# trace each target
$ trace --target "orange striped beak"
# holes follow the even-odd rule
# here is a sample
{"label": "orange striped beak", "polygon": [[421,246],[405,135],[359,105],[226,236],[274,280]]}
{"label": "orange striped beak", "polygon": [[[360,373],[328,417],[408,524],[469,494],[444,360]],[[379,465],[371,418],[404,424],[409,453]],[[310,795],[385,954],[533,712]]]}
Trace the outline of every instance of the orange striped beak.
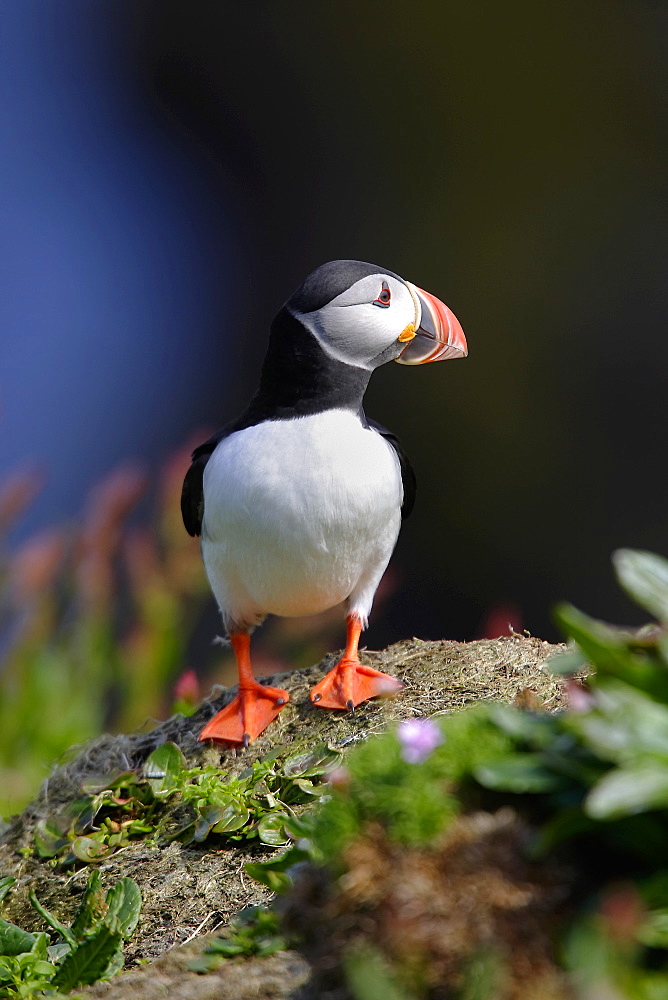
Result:
{"label": "orange striped beak", "polygon": [[406,347],[396,359],[399,364],[415,365],[444,360],[466,357],[468,353],[467,343],[462,327],[453,312],[440,300],[435,296],[406,281],[416,303],[416,336],[408,342]]}

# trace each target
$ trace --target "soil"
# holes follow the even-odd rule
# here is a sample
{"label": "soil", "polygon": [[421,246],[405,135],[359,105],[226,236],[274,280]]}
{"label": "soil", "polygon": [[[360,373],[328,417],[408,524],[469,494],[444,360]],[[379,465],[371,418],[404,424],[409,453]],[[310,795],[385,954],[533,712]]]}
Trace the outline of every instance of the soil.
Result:
{"label": "soil", "polygon": [[[262,679],[267,683],[288,689],[291,700],[274,723],[246,750],[232,750],[198,742],[198,735],[206,721],[234,696],[235,690],[216,688],[193,717],[173,716],[147,733],[102,737],[73,752],[70,760],[56,768],[36,798],[0,837],[0,876],[13,875],[18,881],[2,916],[29,930],[45,929],[27,897],[30,890],[66,924],[76,909],[89,873],[84,866],[74,872],[24,854],[31,844],[34,824],[80,794],[81,782],[90,777],[139,767],[154,748],[169,739],[180,745],[189,763],[212,762],[235,774],[281,745],[293,752],[320,742],[329,742],[344,750],[381,732],[388,724],[405,718],[446,714],[483,699],[542,706],[547,711],[563,707],[564,694],[561,682],[542,667],[548,657],[562,649],[535,638],[516,634],[498,639],[469,642],[405,640],[380,652],[362,651],[361,660],[400,679],[406,687],[397,698],[365,703],[352,714],[318,709],[308,701],[308,691],[331,667],[339,654],[332,654],[312,668]],[[168,996],[196,1000],[210,998],[295,997],[310,975],[306,960],[290,951],[262,959],[227,962],[214,973],[199,975],[186,969],[189,962],[204,950],[208,934],[225,926],[232,915],[247,906],[268,902],[269,892],[244,873],[246,862],[272,857],[273,850],[255,842],[232,844],[211,838],[203,844],[187,847],[175,842],[159,849],[141,843],[122,849],[99,867],[104,885],[111,885],[121,876],[131,876],[139,885],[144,899],[139,929],[126,949],[126,972],[107,983],[76,991],[76,995],[120,1000],[130,995],[147,1000]]]}

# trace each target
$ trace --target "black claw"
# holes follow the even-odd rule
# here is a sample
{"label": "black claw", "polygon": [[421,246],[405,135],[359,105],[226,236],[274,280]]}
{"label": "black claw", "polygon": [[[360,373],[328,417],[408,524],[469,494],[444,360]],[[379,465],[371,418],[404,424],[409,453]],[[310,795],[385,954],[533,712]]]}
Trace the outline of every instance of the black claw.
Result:
{"label": "black claw", "polygon": [[313,702],[317,702],[321,700],[322,696],[320,693],[316,693],[313,697]]}
{"label": "black claw", "polygon": [[282,706],[286,704],[286,699],[282,698],[278,698],[277,700],[276,698],[276,705],[278,706]]}
{"label": "black claw", "polygon": [[250,736],[248,733],[244,733],[243,738],[243,744],[244,748],[248,749],[250,742]]}
{"label": "black claw", "polygon": [[351,698],[346,702],[346,706],[349,711],[353,714],[354,714],[354,704]]}

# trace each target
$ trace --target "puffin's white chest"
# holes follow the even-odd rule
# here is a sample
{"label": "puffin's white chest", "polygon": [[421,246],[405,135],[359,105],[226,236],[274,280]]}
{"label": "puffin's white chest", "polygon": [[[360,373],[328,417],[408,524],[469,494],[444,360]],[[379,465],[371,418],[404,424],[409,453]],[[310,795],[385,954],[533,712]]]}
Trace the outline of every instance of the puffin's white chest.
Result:
{"label": "puffin's white chest", "polygon": [[269,421],[235,433],[220,443],[207,464],[204,475],[204,513],[202,545],[206,569],[222,609],[250,602],[258,612],[291,615],[316,613],[348,597],[365,576],[383,573],[399,531],[402,488],[399,464],[394,451],[377,432],[364,428],[353,412],[332,410],[295,420]]}

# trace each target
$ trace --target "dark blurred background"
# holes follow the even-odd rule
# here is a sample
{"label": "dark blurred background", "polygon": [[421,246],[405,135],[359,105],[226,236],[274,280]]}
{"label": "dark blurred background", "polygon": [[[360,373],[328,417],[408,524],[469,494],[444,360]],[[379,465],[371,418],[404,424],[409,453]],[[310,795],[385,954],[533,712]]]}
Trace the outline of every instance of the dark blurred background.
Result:
{"label": "dark blurred background", "polygon": [[325,260],[348,256],[377,262],[436,293],[456,312],[469,338],[469,360],[414,369],[391,365],[375,373],[366,410],[399,433],[418,471],[417,511],[404,527],[386,593],[365,639],[372,648],[405,636],[472,638],[507,620],[545,638],[556,638],[549,607],[561,597],[612,621],[640,622],[642,616],[618,592],[608,563],[611,550],[625,544],[668,554],[665,457],[666,281],[664,277],[668,5],[640,0],[517,0],[506,4],[288,0],[256,3],[57,0],[7,0],[0,9],[2,266],[0,272],[0,474],[31,460],[45,470],[45,488],[14,534],[17,541],[53,521],[77,517],[92,482],[121,461],[134,458],[153,472],[198,429],[207,432],[236,415],[254,389],[271,317],[306,273]]}

